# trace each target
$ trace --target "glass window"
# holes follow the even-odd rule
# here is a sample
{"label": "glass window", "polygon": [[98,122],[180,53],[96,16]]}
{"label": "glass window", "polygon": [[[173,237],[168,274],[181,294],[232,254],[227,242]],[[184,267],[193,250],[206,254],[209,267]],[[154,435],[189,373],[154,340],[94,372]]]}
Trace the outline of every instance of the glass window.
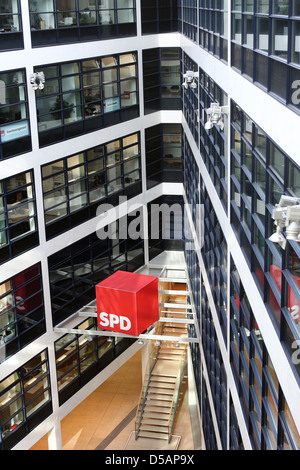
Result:
{"label": "glass window", "polygon": [[263,131],[259,128],[255,126],[254,129],[254,141],[255,149],[263,159],[265,161],[266,161],[267,151],[267,140],[266,136]]}
{"label": "glass window", "polygon": [[300,5],[298,0],[292,0],[292,12],[293,16],[300,16]]}
{"label": "glass window", "polygon": [[267,14],[269,13],[269,0],[258,0],[257,12]]}
{"label": "glass window", "polygon": [[[0,433],[0,449],[10,449],[32,429],[31,417],[34,415],[34,424],[35,426],[52,413],[48,360],[46,350],[36,356],[25,364],[15,372],[0,382]],[[36,412],[42,408],[45,407],[43,412],[39,417]],[[27,432],[21,425],[27,421]],[[20,429],[20,432],[13,433]]]}
{"label": "glass window", "polygon": [[[25,80],[25,73],[22,69],[9,72],[4,72],[0,73],[0,130],[1,134],[0,141],[0,148],[2,145],[2,153],[0,150],[0,159],[20,153],[30,149],[30,133],[27,102],[27,92]],[[15,144],[15,149],[11,149],[7,153],[6,147],[11,147],[12,140]]]}
{"label": "glass window", "polygon": [[272,25],[273,29],[272,36],[273,41],[272,48],[272,53],[284,59],[287,59],[288,43],[288,21],[281,19],[272,19]]}
{"label": "glass window", "polygon": [[[46,78],[50,74],[52,80],[46,81],[45,90],[37,92],[37,108],[40,139],[43,145],[50,141],[57,141],[87,132],[94,128],[98,128],[102,125],[109,125],[109,121],[102,121],[101,115],[132,106],[137,106],[137,84],[135,58],[135,54],[120,55],[120,60],[123,65],[119,67],[119,56],[110,56],[97,59],[88,59],[81,62],[64,63],[54,71],[52,67],[43,67]],[[115,117],[120,121],[130,119],[131,115],[124,112]],[[85,125],[78,122],[87,120],[91,121]],[[56,128],[52,136],[49,130]],[[71,126],[64,130],[65,125]],[[53,79],[56,74],[59,79]],[[93,123],[92,117],[97,119]]]}
{"label": "glass window", "polygon": [[266,52],[270,51],[269,50],[269,19],[264,17],[257,17],[257,35],[256,48]]}
{"label": "glass window", "polygon": [[52,29],[56,27],[55,22],[54,7],[53,0],[44,0],[40,1],[34,0],[29,0],[30,18],[30,25],[32,31],[39,30],[48,30]]}
{"label": "glass window", "polygon": [[282,182],[284,180],[285,164],[285,155],[272,143],[270,143],[270,166],[274,171],[277,177],[279,177]]}
{"label": "glass window", "polygon": [[274,14],[283,15],[288,15],[289,7],[289,0],[275,0],[271,3],[273,3],[273,12]]}
{"label": "glass window", "polygon": [[7,0],[2,2],[1,1],[0,20],[0,32],[15,32],[21,30],[20,11],[19,1],[15,0]]}
{"label": "glass window", "polygon": [[288,188],[291,193],[295,196],[299,198],[300,198],[300,171],[299,169],[293,162],[289,161],[288,164]]}
{"label": "glass window", "polygon": [[[140,181],[140,161],[139,134],[135,133],[126,137],[109,142],[102,146],[97,146],[86,151],[43,166],[42,171],[44,202],[45,219],[49,234],[54,235],[50,226],[60,219],[65,218],[105,197],[107,188],[110,194],[115,191],[123,189],[129,185]],[[66,226],[57,224],[55,230],[59,233],[67,228]],[[87,210],[83,215],[84,219],[78,218],[78,224],[90,217]],[[128,175],[124,181],[121,176],[125,174]],[[5,234],[5,226],[3,222],[3,238]],[[72,219],[70,223],[76,225],[76,221]],[[95,212],[93,208],[93,217]]]}
{"label": "glass window", "polygon": [[297,63],[295,64],[300,64],[300,22],[299,20],[297,21],[293,21],[292,24],[292,59],[291,57],[292,62]]}
{"label": "glass window", "polygon": [[0,238],[1,242],[0,247],[0,262],[13,257],[22,252],[27,250],[38,243],[38,238],[36,235],[27,239],[23,237],[37,231],[36,221],[35,200],[32,171],[20,174],[2,181],[0,185]]}
{"label": "glass window", "polygon": [[34,340],[45,329],[43,299],[41,277],[40,266],[37,264],[0,284],[0,363],[21,348],[16,340],[19,335],[21,347]]}

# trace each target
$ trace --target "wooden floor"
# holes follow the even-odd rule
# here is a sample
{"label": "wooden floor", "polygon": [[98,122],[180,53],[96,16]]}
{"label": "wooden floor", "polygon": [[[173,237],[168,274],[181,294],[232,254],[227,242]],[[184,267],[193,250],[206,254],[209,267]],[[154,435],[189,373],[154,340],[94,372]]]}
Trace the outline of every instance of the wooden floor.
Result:
{"label": "wooden floor", "polygon": [[[141,365],[141,353],[138,352],[122,367],[108,379],[86,399],[81,403],[67,416],[61,421],[62,431],[63,450],[121,450],[125,448],[129,450],[170,450],[178,448],[180,450],[194,450],[192,432],[187,400],[187,378],[184,379],[182,386],[182,395],[180,400],[173,430],[174,436],[169,444],[165,441],[154,439],[134,439],[134,432],[135,412],[140,395],[142,382]],[[48,450],[48,444],[47,435],[33,446],[30,450]]]}

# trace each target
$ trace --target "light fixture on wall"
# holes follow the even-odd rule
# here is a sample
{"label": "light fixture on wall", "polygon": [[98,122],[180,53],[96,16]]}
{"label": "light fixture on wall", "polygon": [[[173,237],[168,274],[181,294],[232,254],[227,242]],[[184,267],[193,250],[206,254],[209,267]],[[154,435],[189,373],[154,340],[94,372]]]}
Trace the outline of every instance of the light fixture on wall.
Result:
{"label": "light fixture on wall", "polygon": [[30,82],[34,90],[40,89],[41,91],[44,87],[45,80],[45,76],[43,72],[37,72],[30,75]]}
{"label": "light fixture on wall", "polygon": [[185,89],[188,89],[189,86],[194,89],[197,88],[197,84],[194,79],[199,77],[199,73],[197,72],[191,71],[189,70],[183,75],[184,81],[182,85]]}
{"label": "light fixture on wall", "polygon": [[205,129],[208,130],[212,129],[214,125],[218,125],[223,132],[224,128],[224,115],[229,113],[229,106],[221,106],[217,103],[211,103],[211,107],[206,110],[208,116],[208,120],[205,125]]}
{"label": "light fixture on wall", "polygon": [[[272,217],[275,221],[276,228],[276,232],[272,234],[269,238],[270,242],[278,243],[284,250],[286,245],[286,239],[298,242],[300,242],[300,198],[283,195],[280,199],[279,204],[276,204],[274,210],[273,208]],[[282,232],[282,231],[285,226],[286,230],[286,238]]]}

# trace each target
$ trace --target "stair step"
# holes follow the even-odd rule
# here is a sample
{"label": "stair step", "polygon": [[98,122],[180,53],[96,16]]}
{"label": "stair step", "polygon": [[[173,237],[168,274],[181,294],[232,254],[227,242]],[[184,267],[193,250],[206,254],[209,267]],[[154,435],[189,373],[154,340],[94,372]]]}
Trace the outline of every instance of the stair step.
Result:
{"label": "stair step", "polygon": [[160,354],[159,357],[161,359],[171,360],[174,361],[179,361],[180,359],[180,357],[166,354]]}
{"label": "stair step", "polygon": [[178,365],[173,361],[158,358],[153,370],[152,375],[159,375],[164,377],[168,377],[177,378],[178,372]]}
{"label": "stair step", "polygon": [[168,433],[168,426],[163,427],[158,425],[146,424],[144,424],[143,421],[140,427],[140,432],[143,431],[150,431],[164,433]]}
{"label": "stair step", "polygon": [[170,385],[174,386],[176,382],[176,377],[162,377],[159,375],[152,375],[150,380],[150,384],[152,382],[156,384],[161,384]]}
{"label": "stair step", "polygon": [[175,385],[175,383],[166,383],[158,381],[152,381],[151,379],[149,386],[153,391],[154,389],[158,391],[158,393],[172,393],[174,389]]}
{"label": "stair step", "polygon": [[145,404],[144,410],[143,414],[148,413],[155,413],[159,414],[160,417],[167,416],[169,416],[169,409],[165,407],[155,406],[151,404]]}
{"label": "stair step", "polygon": [[175,384],[176,380],[176,376],[170,376],[156,375],[154,372],[151,376],[151,380],[153,381],[167,383],[171,384]]}
{"label": "stair step", "polygon": [[168,419],[162,420],[164,419],[159,419],[159,417],[156,417],[156,414],[152,417],[143,416],[142,422],[143,424],[156,425],[163,427],[168,427]]}
{"label": "stair step", "polygon": [[146,406],[151,405],[149,406],[154,406],[161,407],[169,409],[171,404],[172,404],[172,398],[166,399],[160,399],[153,397],[151,397],[146,399]]}
{"label": "stair step", "polygon": [[168,434],[155,432],[145,431],[141,431],[138,433],[138,437],[142,437],[156,439],[161,439],[168,440]]}
{"label": "stair step", "polygon": [[188,331],[186,327],[179,327],[171,325],[165,324],[163,331],[165,332],[165,330],[169,331],[180,332],[178,331],[184,332]]}
{"label": "stair step", "polygon": [[152,387],[148,389],[148,396],[156,398],[161,397],[161,399],[170,399],[170,396],[172,399],[173,395],[174,389],[164,390],[153,388]]}
{"label": "stair step", "polygon": [[165,344],[165,342],[163,341],[160,347],[160,350],[169,350],[174,351],[172,350],[178,351],[183,350],[187,347],[183,344],[181,343],[180,342],[178,346],[175,346],[175,341],[169,344]]}
{"label": "stair step", "polygon": [[167,353],[165,352],[177,354],[182,354],[183,351],[185,351],[185,347],[184,346],[174,347],[176,346],[170,347],[162,347],[161,345],[160,349],[160,353],[161,352]]}
{"label": "stair step", "polygon": [[183,351],[178,351],[180,352],[164,350],[162,351],[160,351],[159,356],[167,356],[169,358],[173,358],[180,359],[182,357],[183,353]]}
{"label": "stair step", "polygon": [[143,413],[143,420],[147,419],[156,420],[162,420],[168,423],[170,413],[161,413],[153,412],[150,410],[144,410]]}
{"label": "stair step", "polygon": [[163,323],[165,327],[170,327],[178,329],[187,329],[187,325],[186,320],[185,318],[183,322],[179,322],[171,321],[175,319],[173,319],[167,318],[167,321],[163,320],[162,324]]}

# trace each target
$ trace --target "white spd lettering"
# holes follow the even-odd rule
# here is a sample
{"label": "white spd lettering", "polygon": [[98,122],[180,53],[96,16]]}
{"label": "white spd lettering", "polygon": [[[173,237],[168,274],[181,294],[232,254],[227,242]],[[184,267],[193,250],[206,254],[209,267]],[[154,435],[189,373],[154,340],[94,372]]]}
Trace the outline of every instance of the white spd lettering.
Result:
{"label": "white spd lettering", "polygon": [[128,331],[131,327],[131,323],[130,319],[124,316],[119,316],[115,314],[109,314],[105,312],[101,312],[99,316],[100,320],[99,325],[100,325],[104,327],[111,326],[109,327],[114,328],[114,326],[119,324],[121,330]]}

